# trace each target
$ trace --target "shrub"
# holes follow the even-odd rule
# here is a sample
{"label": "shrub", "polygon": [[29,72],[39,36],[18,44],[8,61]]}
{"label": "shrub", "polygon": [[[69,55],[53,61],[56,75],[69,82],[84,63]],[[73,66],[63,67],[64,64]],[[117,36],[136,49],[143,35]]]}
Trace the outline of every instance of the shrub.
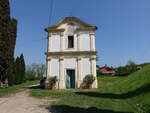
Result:
{"label": "shrub", "polygon": [[86,75],[84,79],[83,80],[82,85],[81,83],[81,88],[90,88],[95,79],[96,78],[92,75]]}
{"label": "shrub", "polygon": [[54,77],[50,77],[48,80],[50,90],[51,89],[53,89],[56,84],[56,83],[58,80],[56,76],[52,76]]}
{"label": "shrub", "polygon": [[40,81],[40,86],[41,88],[45,88],[45,85],[46,77],[43,77]]}
{"label": "shrub", "polygon": [[135,109],[136,107],[136,112],[139,113],[150,113],[150,104],[144,104],[146,105],[140,104],[136,104]]}
{"label": "shrub", "polygon": [[34,71],[30,70],[31,71],[26,71],[26,80],[27,80],[31,81],[36,79],[36,75],[35,77],[36,73]]}

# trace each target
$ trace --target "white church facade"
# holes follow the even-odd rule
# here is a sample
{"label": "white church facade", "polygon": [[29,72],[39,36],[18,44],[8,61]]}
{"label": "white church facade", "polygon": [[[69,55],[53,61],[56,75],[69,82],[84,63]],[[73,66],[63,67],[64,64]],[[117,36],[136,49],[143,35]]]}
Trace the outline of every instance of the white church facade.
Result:
{"label": "white church facade", "polygon": [[92,83],[92,88],[97,88],[96,66],[96,57],[95,38],[95,32],[97,29],[97,27],[91,25],[84,22],[78,18],[74,17],[66,17],[56,24],[52,26],[45,29],[45,30],[48,34],[48,49],[46,53],[47,63],[47,79],[52,76],[57,76],[58,80],[57,88],[60,89],[75,88],[79,88],[83,80],[86,75],[91,74],[95,77],[95,80],[93,84]]}

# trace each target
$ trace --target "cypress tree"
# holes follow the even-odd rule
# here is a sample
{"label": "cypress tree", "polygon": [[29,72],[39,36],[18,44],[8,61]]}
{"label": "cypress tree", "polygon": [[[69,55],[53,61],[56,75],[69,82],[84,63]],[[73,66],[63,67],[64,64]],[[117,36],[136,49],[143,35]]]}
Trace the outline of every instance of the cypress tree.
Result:
{"label": "cypress tree", "polygon": [[15,68],[15,78],[14,76],[15,80],[15,84],[19,84],[20,82],[19,69],[19,57],[17,57],[14,64]]}
{"label": "cypress tree", "polygon": [[22,53],[20,57],[20,61],[21,65],[20,63],[21,68],[20,72],[21,70],[21,82],[24,82],[25,80],[25,63],[23,54]]}
{"label": "cypress tree", "polygon": [[13,19],[10,17],[10,13],[9,0],[0,0],[0,61],[1,59],[0,64],[0,84],[1,86],[1,82],[5,81],[7,79],[12,77],[8,77],[11,75],[12,71],[12,65],[14,53],[15,44],[16,40],[17,24],[17,20]]}
{"label": "cypress tree", "polygon": [[10,65],[8,73],[8,82],[9,86],[11,86],[15,84],[15,61],[14,58]]}

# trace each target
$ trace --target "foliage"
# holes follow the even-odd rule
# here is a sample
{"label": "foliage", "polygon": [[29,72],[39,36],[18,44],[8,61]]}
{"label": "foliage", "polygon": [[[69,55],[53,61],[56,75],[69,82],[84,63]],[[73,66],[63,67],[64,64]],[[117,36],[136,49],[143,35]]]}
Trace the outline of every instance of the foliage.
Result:
{"label": "foliage", "polygon": [[[65,113],[71,113],[69,112],[75,113],[134,113],[139,113],[141,112],[136,112],[135,105],[140,104],[145,105],[150,103],[150,74],[150,65],[147,66],[143,68],[143,69],[131,74],[128,76],[121,77],[119,76],[99,76],[98,78],[99,88],[97,89],[83,89],[63,90],[55,90],[51,91],[47,90],[33,90],[31,91],[31,95],[38,98],[43,98],[48,97],[52,99],[53,97],[55,100],[59,100],[52,103],[51,102],[51,106],[58,106],[57,109],[61,109],[62,111],[60,112]],[[82,112],[81,111],[82,108]]]}
{"label": "foliage", "polygon": [[6,81],[12,73],[13,72],[11,68],[12,66],[13,59],[14,53],[15,44],[16,40],[17,28],[17,20],[13,19],[10,17],[10,13],[9,0],[0,0],[0,13],[1,11],[0,16],[0,61],[1,59],[0,64],[0,83]]}
{"label": "foliage", "polygon": [[45,74],[46,66],[43,64],[36,64],[36,69],[35,67],[37,76],[39,79],[43,78],[44,72]]}
{"label": "foliage", "polygon": [[40,81],[40,87],[42,88],[46,88],[45,85],[46,77],[43,77]]}
{"label": "foliage", "polygon": [[129,60],[127,64],[128,66],[132,66],[137,64],[133,61]]}
{"label": "foliage", "polygon": [[13,61],[10,66],[9,69],[8,73],[9,71],[8,76],[8,82],[9,86],[10,86],[14,85],[15,81],[15,64],[14,66],[15,62],[13,58]]}
{"label": "foliage", "polygon": [[[43,78],[43,75],[45,74],[46,66],[44,64],[36,64],[34,63],[34,64],[29,65],[26,67],[26,76],[27,76],[27,80],[28,80],[32,78],[32,79],[36,79],[39,80]],[[29,76],[29,75],[31,75]],[[32,76],[30,77],[30,76]]]}
{"label": "foliage", "polygon": [[8,69],[10,69],[9,72],[10,72],[8,78],[8,82],[10,86],[14,85],[15,84],[20,84],[24,82],[25,82],[26,78],[25,77],[25,63],[23,54],[21,54],[21,56],[16,58],[16,60],[15,58],[11,64],[10,68]]}
{"label": "foliage", "polygon": [[150,63],[146,62],[148,63],[138,64],[137,67],[139,68],[143,68],[148,65],[150,65]]}
{"label": "foliage", "polygon": [[90,88],[87,86],[89,86],[94,82],[95,78],[93,75],[86,75],[84,79],[83,78],[83,83],[81,84],[81,88]]}
{"label": "foliage", "polygon": [[97,70],[96,72],[97,76],[99,76],[103,74],[99,71],[101,70]]}
{"label": "foliage", "polygon": [[119,74],[129,74],[137,71],[138,70],[138,66],[132,61],[128,61],[127,65],[125,66],[121,66],[116,69],[116,72]]}
{"label": "foliage", "polygon": [[136,107],[136,112],[139,113],[150,113],[150,104],[146,104],[144,105],[140,104],[136,104],[135,109]]}
{"label": "foliage", "polygon": [[27,80],[31,81],[36,79],[36,78],[35,74],[36,75],[35,71],[31,70],[28,69],[26,72],[26,80]]}
{"label": "foliage", "polygon": [[48,80],[50,90],[51,89],[52,89],[54,85],[55,85],[58,80],[56,76],[52,76],[54,77],[50,77]]}
{"label": "foliage", "polygon": [[21,76],[21,82],[24,82],[26,77],[25,78],[25,73],[26,69],[25,66],[25,62],[23,54],[21,54],[20,59],[20,65],[21,69],[20,70],[22,78]]}
{"label": "foliage", "polygon": [[100,69],[100,66],[98,65],[96,65],[97,70],[96,71],[97,76],[103,75],[102,74],[99,69]]}

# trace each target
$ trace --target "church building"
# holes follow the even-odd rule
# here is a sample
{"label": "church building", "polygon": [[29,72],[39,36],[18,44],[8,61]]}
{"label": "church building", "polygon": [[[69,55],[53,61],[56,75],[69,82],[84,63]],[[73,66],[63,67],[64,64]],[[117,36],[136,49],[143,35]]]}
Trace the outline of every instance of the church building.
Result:
{"label": "church building", "polygon": [[58,80],[57,88],[60,89],[75,88],[79,88],[85,76],[90,74],[94,76],[95,80],[92,85],[92,88],[97,88],[96,66],[96,57],[95,38],[95,32],[97,29],[97,27],[86,23],[78,18],[74,17],[66,17],[54,25],[45,29],[45,30],[48,34],[48,49],[46,53],[47,63],[47,79],[53,76],[57,76]]}

